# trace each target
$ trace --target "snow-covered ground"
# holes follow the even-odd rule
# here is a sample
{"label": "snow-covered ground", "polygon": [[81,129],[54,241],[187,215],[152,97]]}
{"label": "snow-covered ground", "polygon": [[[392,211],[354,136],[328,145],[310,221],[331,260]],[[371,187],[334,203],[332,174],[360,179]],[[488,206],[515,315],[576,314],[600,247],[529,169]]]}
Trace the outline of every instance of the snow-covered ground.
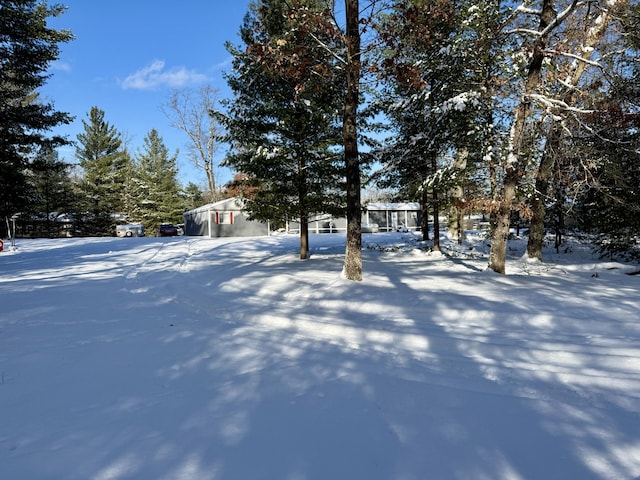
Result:
{"label": "snow-covered ground", "polygon": [[312,235],[310,261],[298,260],[296,236],[280,236],[246,239],[164,238],[18,240],[18,251],[0,253],[0,479],[368,480],[640,479],[640,275],[627,275],[639,266],[601,261],[577,243],[566,253],[547,252],[544,265],[522,261],[522,241],[511,242],[508,276],[487,272],[486,246],[476,236],[461,250],[448,245],[445,255],[431,255],[411,233],[364,235],[364,281],[351,283],[341,277],[345,239],[343,235]]}

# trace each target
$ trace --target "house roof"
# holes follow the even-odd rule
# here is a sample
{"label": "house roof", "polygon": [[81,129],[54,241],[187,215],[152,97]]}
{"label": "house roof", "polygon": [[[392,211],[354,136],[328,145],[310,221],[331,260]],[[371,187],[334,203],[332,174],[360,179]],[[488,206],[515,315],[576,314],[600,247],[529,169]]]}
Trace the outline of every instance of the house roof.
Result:
{"label": "house roof", "polygon": [[388,203],[390,202],[371,202],[366,205],[367,211],[387,211],[420,211],[420,206],[418,202]]}
{"label": "house roof", "polygon": [[244,203],[241,198],[237,197],[232,197],[216,202],[207,204],[185,212],[183,213],[188,214],[192,214],[204,212],[209,211],[219,211],[240,210],[244,207]]}

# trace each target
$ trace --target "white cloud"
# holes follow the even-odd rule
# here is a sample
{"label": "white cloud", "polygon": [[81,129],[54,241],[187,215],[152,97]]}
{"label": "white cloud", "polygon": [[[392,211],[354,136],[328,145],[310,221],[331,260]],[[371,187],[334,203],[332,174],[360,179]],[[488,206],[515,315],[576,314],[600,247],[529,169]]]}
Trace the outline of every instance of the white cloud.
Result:
{"label": "white cloud", "polygon": [[193,70],[189,70],[184,67],[178,67],[170,69],[165,69],[165,62],[161,60],[154,60],[153,62],[130,75],[125,78],[120,84],[123,89],[151,90],[166,86],[176,88],[192,84],[202,83],[208,80],[207,76]]}
{"label": "white cloud", "polygon": [[59,60],[55,60],[57,61],[52,62],[50,66],[52,70],[60,71],[65,72],[71,72],[72,68],[70,64]]}

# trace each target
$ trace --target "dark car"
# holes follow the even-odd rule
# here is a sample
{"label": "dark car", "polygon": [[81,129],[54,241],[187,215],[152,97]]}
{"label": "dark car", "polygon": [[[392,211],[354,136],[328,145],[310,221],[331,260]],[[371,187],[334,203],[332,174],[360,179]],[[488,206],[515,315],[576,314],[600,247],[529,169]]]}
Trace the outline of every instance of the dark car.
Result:
{"label": "dark car", "polygon": [[161,224],[159,228],[158,234],[160,237],[171,236],[177,236],[178,234],[178,228],[172,224]]}

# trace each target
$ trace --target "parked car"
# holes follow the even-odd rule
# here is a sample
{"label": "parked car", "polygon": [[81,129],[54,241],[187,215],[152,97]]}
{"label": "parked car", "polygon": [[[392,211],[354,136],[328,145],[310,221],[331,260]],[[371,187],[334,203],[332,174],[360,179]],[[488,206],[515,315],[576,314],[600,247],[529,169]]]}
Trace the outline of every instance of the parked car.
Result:
{"label": "parked car", "polygon": [[177,236],[179,233],[178,229],[175,225],[166,223],[168,224],[161,224],[159,228],[158,235],[158,236],[162,237],[169,236]]}
{"label": "parked car", "polygon": [[119,237],[141,237],[145,236],[145,233],[143,225],[138,223],[132,224],[116,225],[116,235]]}

